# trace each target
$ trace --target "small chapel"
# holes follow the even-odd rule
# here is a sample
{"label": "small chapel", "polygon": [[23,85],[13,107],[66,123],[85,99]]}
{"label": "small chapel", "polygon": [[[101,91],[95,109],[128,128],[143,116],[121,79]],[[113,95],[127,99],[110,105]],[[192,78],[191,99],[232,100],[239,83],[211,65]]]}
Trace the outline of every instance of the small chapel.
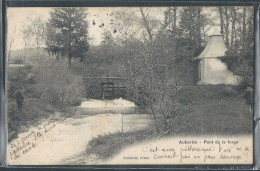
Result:
{"label": "small chapel", "polygon": [[238,82],[238,76],[236,76],[229,70],[228,70],[227,66],[223,61],[222,63],[221,58],[225,56],[225,51],[226,53],[227,49],[224,42],[224,38],[223,35],[215,31],[212,35],[209,36],[207,44],[205,48],[200,55],[195,58],[196,63],[197,67],[197,85],[207,85],[211,84],[212,85],[223,84],[236,85]]}

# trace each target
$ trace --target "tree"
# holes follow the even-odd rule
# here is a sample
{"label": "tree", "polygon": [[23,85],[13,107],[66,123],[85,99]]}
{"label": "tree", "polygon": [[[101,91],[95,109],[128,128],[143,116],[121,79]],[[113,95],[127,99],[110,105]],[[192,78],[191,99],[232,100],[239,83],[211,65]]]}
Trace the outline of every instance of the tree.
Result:
{"label": "tree", "polygon": [[46,39],[47,50],[59,56],[66,56],[68,59],[68,63],[70,67],[72,58],[78,58],[83,61],[89,48],[88,37],[88,30],[87,32],[88,24],[86,19],[87,15],[85,8],[73,7],[67,7],[65,8],[55,8],[50,14],[50,18],[47,24],[47,41]]}
{"label": "tree", "polygon": [[122,42],[126,41],[130,39],[141,38],[143,42],[144,41],[148,41],[153,42],[153,40],[156,34],[159,30],[161,23],[161,21],[152,15],[149,8],[141,8],[141,7],[135,10],[129,8],[122,10],[117,11],[114,16],[113,27],[115,27]]}
{"label": "tree", "polygon": [[151,28],[150,28],[148,19],[146,15],[145,15],[143,10],[140,6],[139,10],[140,8],[140,12],[142,16],[143,24],[146,30],[149,37],[149,40],[152,42],[153,41],[152,32]]}
{"label": "tree", "polygon": [[235,7],[231,7],[231,29],[232,27],[231,34],[231,44],[229,45],[234,46],[238,46],[234,44],[236,44],[237,33],[236,35],[237,32],[236,27],[237,15],[237,11],[236,13],[237,9]]}
{"label": "tree", "polygon": [[220,6],[218,7],[220,19],[220,25],[221,29],[220,33],[223,34],[224,32],[224,23],[223,12],[223,8]]}
{"label": "tree", "polygon": [[[32,18],[30,20],[31,24],[30,25],[31,28],[30,28],[32,36],[34,40],[37,51],[38,55],[39,53],[40,47],[42,47],[42,46],[45,41],[45,36],[46,28],[45,30],[46,26],[45,23],[40,16],[36,16],[38,17]],[[41,59],[41,55],[39,55],[39,62]]]}
{"label": "tree", "polygon": [[201,52],[202,48],[201,42],[202,44],[202,38],[201,33],[204,27],[208,24],[208,20],[206,16],[206,15],[201,13],[202,9],[202,7],[185,7],[181,13],[180,16],[180,21],[179,26],[181,31],[179,33],[179,37],[181,37],[189,41],[187,42],[190,42],[191,52],[191,53],[193,57],[197,55]]}
{"label": "tree", "polygon": [[163,133],[168,132],[177,117],[181,115],[186,109],[182,108],[179,111],[179,98],[178,94],[182,87],[181,82],[177,74],[171,74],[176,73],[175,70],[174,58],[176,57],[172,42],[172,38],[163,32],[159,32],[155,37],[152,42],[144,42],[136,40],[134,41],[129,41],[125,44],[124,48],[126,52],[125,55],[127,59],[127,66],[126,64],[128,83],[128,92],[131,93],[132,100],[139,105],[144,105],[148,107],[151,111],[153,117],[156,130],[157,133]]}
{"label": "tree", "polygon": [[175,35],[177,31],[177,9],[179,8],[175,7],[168,7],[168,9],[164,11],[164,20],[163,29],[165,29],[170,32],[173,36],[175,39],[176,37]]}
{"label": "tree", "polygon": [[176,71],[186,84],[194,84],[196,80],[195,79],[195,74],[194,74],[197,70],[194,64],[193,58],[199,55],[203,49],[203,47],[205,40],[205,30],[206,26],[212,24],[205,12],[203,12],[204,8],[200,7],[185,7],[181,8],[178,8],[178,20],[179,20],[177,28],[175,29],[175,33],[173,39],[174,41],[170,41],[175,44],[175,64],[178,69]]}
{"label": "tree", "polygon": [[226,21],[225,26],[225,34],[226,46],[229,47],[229,19],[228,8],[229,7],[225,6],[225,17]]}
{"label": "tree", "polygon": [[[253,64],[254,54],[254,39],[253,32],[254,28],[253,23],[254,15],[252,7],[224,7],[225,11],[225,24],[224,22],[225,28],[225,36],[227,48],[226,56],[222,60],[233,73],[241,77],[238,87],[238,89],[243,91],[248,86],[253,85],[253,68],[254,62]],[[230,44],[228,43],[230,39]]]}
{"label": "tree", "polygon": [[8,60],[8,64],[9,66],[11,51],[12,47],[15,41],[16,35],[17,37],[16,32],[16,26],[15,26],[11,34],[10,33],[10,37],[8,39],[8,52],[7,56]]}
{"label": "tree", "polygon": [[114,45],[115,42],[113,37],[110,31],[109,30],[105,30],[102,36],[102,41],[103,39],[102,43],[105,44]]}
{"label": "tree", "polygon": [[243,7],[243,16],[242,31],[242,50],[245,50],[246,40],[246,7]]}
{"label": "tree", "polygon": [[31,42],[31,38],[32,34],[31,27],[30,27],[24,25],[21,30],[22,36],[24,43],[24,65],[26,62],[27,48],[30,46]]}

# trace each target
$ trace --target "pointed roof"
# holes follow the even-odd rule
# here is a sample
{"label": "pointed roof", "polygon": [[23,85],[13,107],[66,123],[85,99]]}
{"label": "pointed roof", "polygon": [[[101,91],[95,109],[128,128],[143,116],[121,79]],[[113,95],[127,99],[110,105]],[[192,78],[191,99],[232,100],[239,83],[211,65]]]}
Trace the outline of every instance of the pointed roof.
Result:
{"label": "pointed roof", "polygon": [[209,36],[208,41],[208,42],[205,48],[202,52],[197,58],[198,59],[205,58],[220,57],[224,56],[227,49],[225,45],[223,35],[219,33],[219,32],[215,30],[215,32],[211,35]]}

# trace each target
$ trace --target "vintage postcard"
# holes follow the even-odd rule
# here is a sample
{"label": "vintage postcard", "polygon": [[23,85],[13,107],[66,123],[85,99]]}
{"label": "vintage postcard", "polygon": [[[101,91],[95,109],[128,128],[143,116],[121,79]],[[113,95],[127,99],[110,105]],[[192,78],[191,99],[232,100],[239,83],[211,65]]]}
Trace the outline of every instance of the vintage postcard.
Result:
{"label": "vintage postcard", "polygon": [[166,6],[164,7],[39,7],[8,7],[7,12],[7,77],[6,84],[8,101],[7,106],[8,130],[7,165],[158,165],[184,165],[188,164],[205,165],[230,164],[253,164],[253,100],[254,36],[254,8],[250,6]]}

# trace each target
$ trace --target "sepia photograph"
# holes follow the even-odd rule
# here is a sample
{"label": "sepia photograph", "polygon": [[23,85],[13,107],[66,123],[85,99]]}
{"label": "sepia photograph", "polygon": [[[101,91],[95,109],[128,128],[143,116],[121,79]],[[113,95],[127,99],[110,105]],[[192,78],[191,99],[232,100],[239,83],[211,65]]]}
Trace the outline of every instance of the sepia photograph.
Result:
{"label": "sepia photograph", "polygon": [[6,86],[7,94],[6,113],[8,125],[7,165],[175,165],[196,164],[205,165],[228,164],[253,164],[253,147],[254,63],[255,54],[254,43],[254,6],[166,6],[159,7],[7,7],[7,16]]}

